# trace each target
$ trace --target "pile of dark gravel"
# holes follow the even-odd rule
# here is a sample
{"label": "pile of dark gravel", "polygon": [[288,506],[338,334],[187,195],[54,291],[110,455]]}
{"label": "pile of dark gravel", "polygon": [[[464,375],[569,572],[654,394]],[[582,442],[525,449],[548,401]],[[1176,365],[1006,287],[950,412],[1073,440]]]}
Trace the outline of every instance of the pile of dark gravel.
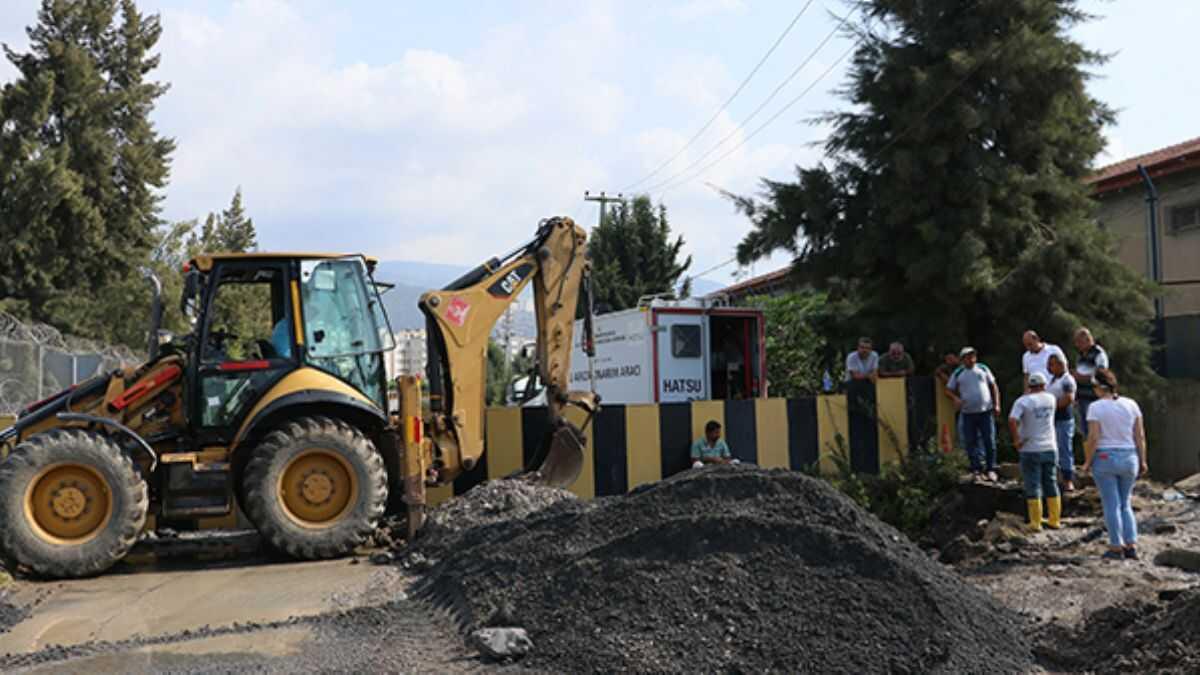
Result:
{"label": "pile of dark gravel", "polygon": [[1197,632],[1200,628],[1200,588],[1182,593],[1165,603],[1136,603],[1107,607],[1091,614],[1078,629],[1073,631],[1061,626],[1048,626],[1041,634],[1036,652],[1043,665],[1053,670],[1103,673],[1200,673],[1200,644],[1197,640]]}
{"label": "pile of dark gravel", "polygon": [[[658,672],[1024,672],[1033,666],[1021,619],[923,554],[915,545],[823,482],[794,472],[743,467],[716,467],[684,473],[625,495],[587,502],[558,498],[524,517],[489,519],[481,526],[429,532],[417,541],[410,555],[426,554],[434,560],[419,594],[456,612],[466,629],[487,626],[518,626],[527,629],[535,647],[522,665],[561,672],[653,671]],[[502,481],[484,488],[494,491],[529,489]],[[470,510],[473,490],[458,507]]]}
{"label": "pile of dark gravel", "polygon": [[567,490],[540,486],[520,480],[493,480],[475,487],[462,497],[445,502],[429,512],[421,535],[431,548],[448,545],[458,534],[471,529],[524,518],[565,500],[573,502],[577,501],[575,495]]}

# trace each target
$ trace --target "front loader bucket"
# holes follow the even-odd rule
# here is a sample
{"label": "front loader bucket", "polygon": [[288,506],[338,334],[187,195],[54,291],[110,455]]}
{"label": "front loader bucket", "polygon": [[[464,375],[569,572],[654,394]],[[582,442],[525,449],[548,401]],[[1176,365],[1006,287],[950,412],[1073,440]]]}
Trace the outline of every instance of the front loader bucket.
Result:
{"label": "front loader bucket", "polygon": [[536,462],[526,470],[524,478],[536,483],[555,487],[568,488],[577,480],[583,468],[585,436],[578,428],[563,419],[543,442],[540,463]]}

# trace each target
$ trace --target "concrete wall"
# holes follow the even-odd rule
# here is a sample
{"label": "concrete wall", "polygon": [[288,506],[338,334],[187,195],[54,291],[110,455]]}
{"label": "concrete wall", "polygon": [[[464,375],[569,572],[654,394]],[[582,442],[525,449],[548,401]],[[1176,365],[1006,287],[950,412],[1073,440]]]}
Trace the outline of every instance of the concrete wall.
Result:
{"label": "concrete wall", "polygon": [[[932,377],[851,382],[844,393],[797,399],[757,399],[661,404],[604,406],[588,428],[583,473],[570,489],[582,498],[622,494],[642,484],[659,480],[690,468],[689,449],[710,419],[720,422],[733,455],[744,463],[797,470],[815,465],[822,471],[835,471],[837,454],[842,452],[856,471],[877,474],[886,463],[897,461],[913,445],[936,436],[935,391]],[[530,464],[547,425],[544,408],[492,408],[487,411],[486,451],[479,465],[451,486],[429,490],[429,502],[436,504],[483,481],[507,476]]]}
{"label": "concrete wall", "polygon": [[1200,381],[1169,381],[1162,394],[1164,399],[1163,404],[1154,409],[1145,411],[1148,440],[1147,457],[1152,477],[1164,481],[1174,481],[1200,472]]}
{"label": "concrete wall", "polygon": [[[1164,304],[1164,313],[1166,317],[1200,314],[1200,229],[1171,232],[1170,220],[1173,207],[1200,201],[1200,171],[1189,171],[1157,179],[1155,183],[1160,195],[1159,226],[1163,283],[1167,286],[1169,293]],[[1097,216],[1102,226],[1114,234],[1120,242],[1118,258],[1140,274],[1145,275],[1148,268],[1147,220],[1144,188],[1140,184],[1098,196],[1100,205]]]}

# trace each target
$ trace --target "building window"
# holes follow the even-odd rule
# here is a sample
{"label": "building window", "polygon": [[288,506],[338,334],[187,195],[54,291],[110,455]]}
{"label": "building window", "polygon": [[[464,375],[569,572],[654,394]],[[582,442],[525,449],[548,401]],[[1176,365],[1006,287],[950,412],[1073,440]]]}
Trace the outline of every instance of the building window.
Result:
{"label": "building window", "polygon": [[1196,229],[1200,229],[1200,201],[1190,203],[1171,207],[1170,212],[1170,231],[1173,233]]}

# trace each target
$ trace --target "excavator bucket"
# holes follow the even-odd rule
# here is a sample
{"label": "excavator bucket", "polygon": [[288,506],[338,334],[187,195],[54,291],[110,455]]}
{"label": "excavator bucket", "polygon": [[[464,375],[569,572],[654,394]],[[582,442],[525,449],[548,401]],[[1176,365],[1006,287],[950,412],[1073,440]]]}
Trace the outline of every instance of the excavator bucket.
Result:
{"label": "excavator bucket", "polygon": [[567,488],[576,481],[583,468],[585,437],[582,431],[565,420],[560,420],[553,431],[543,440],[541,451],[538,455],[540,459],[527,468],[523,477],[534,483],[556,487]]}

